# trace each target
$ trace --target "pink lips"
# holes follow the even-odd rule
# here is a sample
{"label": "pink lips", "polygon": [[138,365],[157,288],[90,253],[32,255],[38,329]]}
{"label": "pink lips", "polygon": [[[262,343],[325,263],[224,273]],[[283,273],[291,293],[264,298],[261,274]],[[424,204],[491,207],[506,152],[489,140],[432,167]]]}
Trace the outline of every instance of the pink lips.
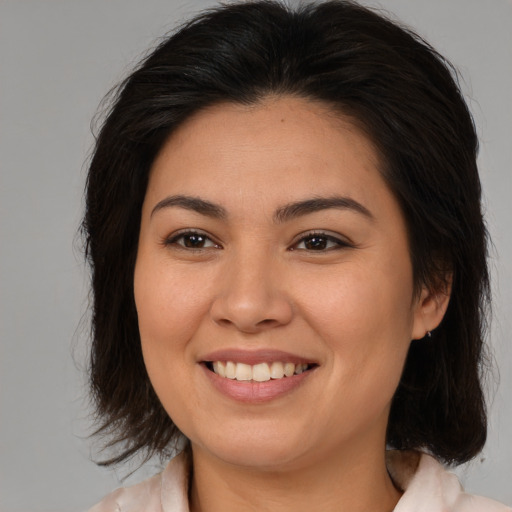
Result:
{"label": "pink lips", "polygon": [[217,391],[230,398],[240,402],[258,404],[275,399],[299,387],[314,373],[314,369],[300,374],[262,382],[248,381],[239,381],[221,377],[209,369],[204,363],[216,361],[230,361],[252,365],[264,362],[271,363],[275,361],[297,363],[317,364],[314,361],[282,351],[270,350],[264,350],[250,351],[234,349],[227,349],[210,353],[201,358],[202,366],[206,376]]}

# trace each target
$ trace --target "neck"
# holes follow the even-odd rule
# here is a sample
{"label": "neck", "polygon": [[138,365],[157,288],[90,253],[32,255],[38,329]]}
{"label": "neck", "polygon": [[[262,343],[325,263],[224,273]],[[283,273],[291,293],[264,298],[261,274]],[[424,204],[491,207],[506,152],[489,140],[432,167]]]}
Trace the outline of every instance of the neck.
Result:
{"label": "neck", "polygon": [[190,491],[190,512],[269,512],[273,511],[286,512],[311,512],[311,510],[321,510],[325,512],[361,512],[371,510],[375,512],[392,512],[400,496],[388,474],[385,462],[385,451],[359,447],[353,447],[333,456],[319,453],[316,462],[305,464],[298,463],[277,468],[250,468],[231,464],[218,458],[196,446],[192,446],[193,472]]}

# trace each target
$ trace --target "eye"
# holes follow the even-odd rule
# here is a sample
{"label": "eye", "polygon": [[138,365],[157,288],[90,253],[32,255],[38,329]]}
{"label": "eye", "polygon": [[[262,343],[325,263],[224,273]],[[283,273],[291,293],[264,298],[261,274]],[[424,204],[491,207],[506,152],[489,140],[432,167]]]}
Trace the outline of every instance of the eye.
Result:
{"label": "eye", "polygon": [[194,231],[189,231],[183,232],[181,232],[173,235],[164,242],[166,246],[172,245],[181,247],[181,248],[194,250],[195,249],[220,248],[220,245],[216,243],[205,233]]}
{"label": "eye", "polygon": [[319,252],[333,250],[345,247],[350,247],[349,243],[332,235],[321,232],[313,232],[301,237],[299,241],[292,246],[290,250],[302,250]]}

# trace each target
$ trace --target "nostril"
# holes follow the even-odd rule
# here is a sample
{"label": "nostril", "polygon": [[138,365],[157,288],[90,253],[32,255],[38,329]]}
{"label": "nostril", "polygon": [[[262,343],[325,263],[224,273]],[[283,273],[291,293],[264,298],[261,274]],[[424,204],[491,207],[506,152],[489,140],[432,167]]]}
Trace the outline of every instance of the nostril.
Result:
{"label": "nostril", "polygon": [[272,319],[265,319],[260,321],[255,325],[258,327],[271,327],[271,326],[279,324],[280,323],[276,320]]}
{"label": "nostril", "polygon": [[231,325],[232,323],[231,321],[227,319],[222,318],[217,320],[217,323],[222,325],[227,326]]}

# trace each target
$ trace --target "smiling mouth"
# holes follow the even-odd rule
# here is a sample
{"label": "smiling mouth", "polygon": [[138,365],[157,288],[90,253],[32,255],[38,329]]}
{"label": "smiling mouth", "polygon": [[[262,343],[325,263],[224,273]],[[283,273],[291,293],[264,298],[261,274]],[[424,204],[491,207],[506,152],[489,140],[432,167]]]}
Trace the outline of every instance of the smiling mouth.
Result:
{"label": "smiling mouth", "polygon": [[270,363],[261,363],[252,365],[230,361],[210,361],[205,363],[207,368],[220,377],[233,380],[242,381],[263,382],[288,378],[311,370],[318,365],[315,364],[301,363],[296,364],[289,362],[284,363],[277,361]]}

